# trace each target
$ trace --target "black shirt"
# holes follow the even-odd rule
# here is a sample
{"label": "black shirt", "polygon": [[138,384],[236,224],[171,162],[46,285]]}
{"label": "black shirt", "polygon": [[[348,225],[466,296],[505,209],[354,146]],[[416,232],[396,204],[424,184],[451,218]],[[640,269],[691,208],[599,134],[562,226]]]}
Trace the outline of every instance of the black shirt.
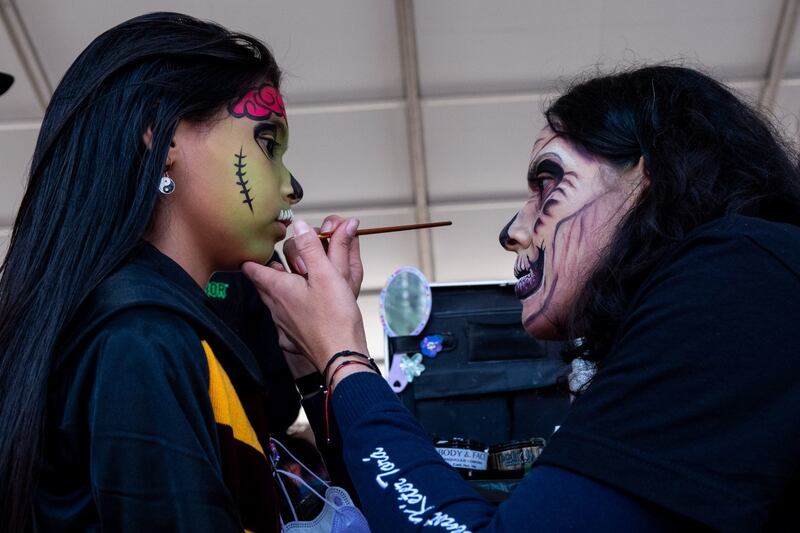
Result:
{"label": "black shirt", "polygon": [[797,488],[800,442],[800,245],[800,228],[733,215],[696,229],[669,254],[642,285],[620,327],[614,346],[586,392],[576,400],[568,417],[550,441],[534,467],[508,500],[495,509],[478,495],[437,454],[424,431],[379,377],[364,373],[346,377],[334,391],[332,403],[343,438],[344,459],[374,531],[415,531],[426,525],[432,530],[504,532],[570,530],[614,531],[693,530],[698,524],[724,531],[760,531],[794,526],[796,521],[789,519],[799,495]]}
{"label": "black shirt", "polygon": [[[278,334],[269,310],[260,298],[257,289],[244,274],[237,272],[214,272],[207,289],[208,304],[214,311],[242,340],[256,356],[266,382],[268,401],[266,405],[270,433],[284,433],[297,419],[300,409],[300,397],[294,384],[293,377],[278,344]],[[273,256],[273,260],[280,260],[277,256]]]}
{"label": "black shirt", "polygon": [[151,246],[143,244],[123,267],[104,280],[87,298],[64,337],[50,376],[42,469],[34,501],[33,531],[278,531],[278,505],[270,467],[266,383],[256,356],[211,310],[203,292],[180,266]]}
{"label": "black shirt", "polygon": [[567,419],[542,456],[541,463],[566,468],[725,531],[751,531],[775,525],[796,504],[795,487],[800,460],[800,228],[736,215],[702,227],[677,247],[638,292],[617,335],[616,343],[586,393],[575,401]]}

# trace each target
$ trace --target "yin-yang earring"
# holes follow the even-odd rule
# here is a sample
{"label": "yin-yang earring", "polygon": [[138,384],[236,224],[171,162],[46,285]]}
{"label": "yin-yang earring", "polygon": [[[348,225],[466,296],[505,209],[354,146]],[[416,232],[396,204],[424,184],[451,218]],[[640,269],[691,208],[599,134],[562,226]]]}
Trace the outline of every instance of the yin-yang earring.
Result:
{"label": "yin-yang earring", "polygon": [[174,192],[175,188],[175,183],[171,177],[165,172],[163,176],[160,181],[159,188],[159,192],[164,195],[168,195]]}

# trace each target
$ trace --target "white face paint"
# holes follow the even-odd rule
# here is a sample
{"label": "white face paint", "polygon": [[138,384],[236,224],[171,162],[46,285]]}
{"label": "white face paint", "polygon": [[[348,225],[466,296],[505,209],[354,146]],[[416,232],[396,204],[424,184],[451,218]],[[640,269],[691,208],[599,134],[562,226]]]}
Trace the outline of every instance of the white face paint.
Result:
{"label": "white face paint", "polygon": [[515,290],[523,305],[522,322],[527,331],[540,339],[559,339],[571,307],[623,218],[635,201],[642,176],[638,166],[633,171],[623,173],[546,127],[535,142],[528,174],[529,199],[501,233],[500,239],[503,247],[518,254],[514,270],[518,280]]}

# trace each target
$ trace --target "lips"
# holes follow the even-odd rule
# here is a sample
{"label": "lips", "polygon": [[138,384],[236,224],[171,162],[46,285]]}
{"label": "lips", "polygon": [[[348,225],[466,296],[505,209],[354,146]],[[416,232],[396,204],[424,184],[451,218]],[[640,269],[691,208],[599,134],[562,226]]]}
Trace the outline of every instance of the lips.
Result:
{"label": "lips", "polygon": [[537,247],[538,253],[538,259],[526,269],[519,270],[515,270],[515,274],[518,280],[515,286],[515,292],[518,299],[522,300],[532,295],[541,287],[544,273],[544,251],[541,247]]}

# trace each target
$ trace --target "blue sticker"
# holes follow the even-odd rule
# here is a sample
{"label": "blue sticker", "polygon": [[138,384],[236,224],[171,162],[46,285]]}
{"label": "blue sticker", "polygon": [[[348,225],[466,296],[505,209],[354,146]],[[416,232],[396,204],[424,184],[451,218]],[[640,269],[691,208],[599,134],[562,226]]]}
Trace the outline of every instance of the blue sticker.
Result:
{"label": "blue sticker", "polygon": [[444,339],[442,335],[431,335],[424,337],[420,343],[421,353],[430,358],[435,358],[439,352],[441,352],[443,348],[443,343]]}
{"label": "blue sticker", "polygon": [[405,374],[408,382],[413,382],[414,378],[420,376],[425,369],[425,367],[422,363],[422,356],[419,352],[410,357],[406,354],[401,355],[401,360],[399,364],[400,368]]}

